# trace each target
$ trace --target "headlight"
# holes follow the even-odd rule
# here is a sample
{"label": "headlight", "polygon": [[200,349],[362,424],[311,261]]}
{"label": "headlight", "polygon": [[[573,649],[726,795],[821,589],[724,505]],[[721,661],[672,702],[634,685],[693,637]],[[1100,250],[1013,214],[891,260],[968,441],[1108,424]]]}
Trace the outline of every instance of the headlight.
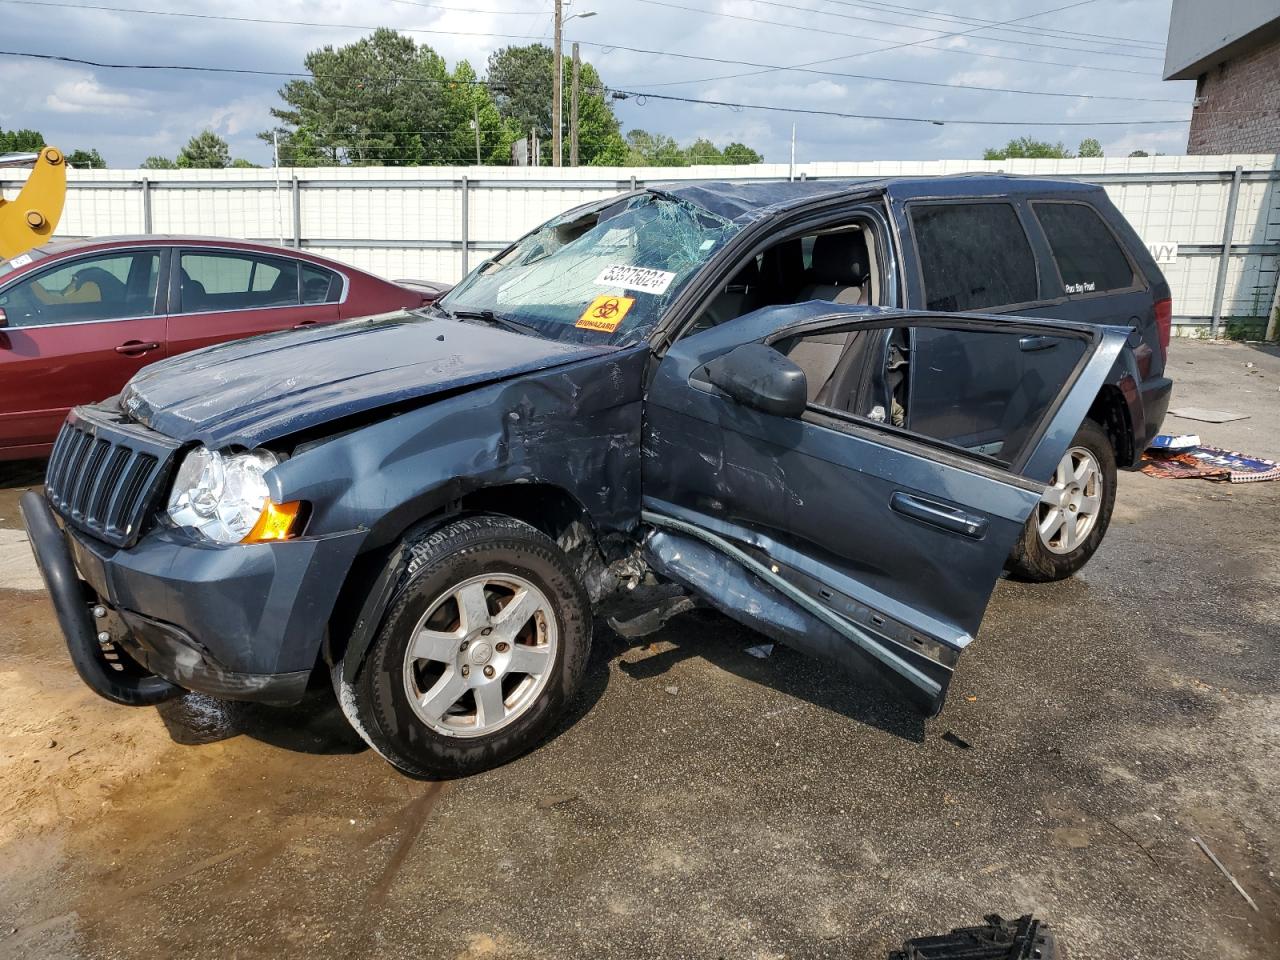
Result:
{"label": "headlight", "polygon": [[168,516],[179,526],[194,529],[210,539],[222,543],[239,543],[253,530],[264,510],[269,493],[264,474],[280,462],[274,454],[264,449],[226,456],[202,446],[189,452],[180,464],[168,504]]}

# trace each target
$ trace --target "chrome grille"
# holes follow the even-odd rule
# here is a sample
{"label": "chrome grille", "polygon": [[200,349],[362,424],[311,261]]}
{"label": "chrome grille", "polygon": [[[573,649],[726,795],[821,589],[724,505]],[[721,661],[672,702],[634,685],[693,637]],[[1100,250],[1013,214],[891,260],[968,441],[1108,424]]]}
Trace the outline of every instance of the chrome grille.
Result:
{"label": "chrome grille", "polygon": [[124,419],[120,414],[101,408],[78,408],[70,414],[55,443],[48,465],[45,488],[50,504],[68,524],[118,547],[132,546],[143,531],[166,479],[177,443]]}

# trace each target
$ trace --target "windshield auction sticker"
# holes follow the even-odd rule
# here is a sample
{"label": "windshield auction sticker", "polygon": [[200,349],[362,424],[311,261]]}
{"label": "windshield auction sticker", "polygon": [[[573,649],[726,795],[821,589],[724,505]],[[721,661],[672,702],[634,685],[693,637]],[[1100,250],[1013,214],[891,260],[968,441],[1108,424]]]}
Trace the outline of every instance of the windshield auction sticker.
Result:
{"label": "windshield auction sticker", "polygon": [[675,276],[672,272],[630,265],[615,264],[606,267],[596,278],[595,283],[601,286],[618,287],[658,295],[665,293]]}
{"label": "windshield auction sticker", "polygon": [[635,301],[634,298],[615,295],[603,295],[593,299],[576,323],[575,327],[599,332],[610,333],[615,331]]}

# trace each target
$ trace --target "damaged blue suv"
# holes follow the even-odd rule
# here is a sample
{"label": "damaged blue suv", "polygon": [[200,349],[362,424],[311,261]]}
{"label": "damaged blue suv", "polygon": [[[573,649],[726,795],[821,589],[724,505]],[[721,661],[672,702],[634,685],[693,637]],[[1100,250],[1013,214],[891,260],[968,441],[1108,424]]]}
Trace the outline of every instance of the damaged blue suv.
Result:
{"label": "damaged blue suv", "polygon": [[635,191],[560,215],[484,262],[434,307],[217,346],[147,367],[116,398],[71,412],[49,461],[45,492],[24,494],[22,512],[76,669],[93,690],[120,704],[152,704],[189,689],[221,697],[296,702],[316,675],[328,675],[351,725],[392,764],[416,776],[456,775],[504,762],[540,742],[582,682],[595,614],[626,636],[641,636],[692,605],[708,605],[786,644],[888,682],[927,712],[937,712],[1001,572],[1039,581],[1069,576],[1096,551],[1110,519],[1118,467],[1133,467],[1166,411],[1169,289],[1143,245],[1097,186],[975,175],[938,179],[693,185]]}

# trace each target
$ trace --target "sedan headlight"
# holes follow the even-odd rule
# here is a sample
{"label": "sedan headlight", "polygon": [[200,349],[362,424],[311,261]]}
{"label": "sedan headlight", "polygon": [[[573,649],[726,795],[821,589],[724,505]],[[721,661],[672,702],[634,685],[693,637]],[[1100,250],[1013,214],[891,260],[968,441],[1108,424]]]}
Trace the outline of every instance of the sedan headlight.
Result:
{"label": "sedan headlight", "polygon": [[226,456],[201,446],[190,451],[179,466],[168,505],[168,516],[179,526],[193,529],[218,543],[239,543],[254,530],[268,503],[268,488],[264,474],[280,462],[271,451],[260,449]]}

